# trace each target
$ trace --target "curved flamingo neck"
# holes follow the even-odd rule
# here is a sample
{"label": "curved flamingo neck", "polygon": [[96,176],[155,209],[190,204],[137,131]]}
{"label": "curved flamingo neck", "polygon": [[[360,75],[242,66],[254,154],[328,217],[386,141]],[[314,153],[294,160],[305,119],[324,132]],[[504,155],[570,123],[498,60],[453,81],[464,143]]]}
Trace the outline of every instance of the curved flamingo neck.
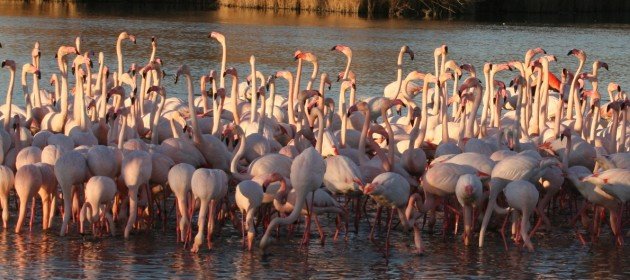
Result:
{"label": "curved flamingo neck", "polygon": [[319,70],[319,65],[317,60],[315,60],[311,63],[313,63],[313,71],[306,88],[307,90],[311,90],[314,82],[317,77]]}
{"label": "curved flamingo neck", "polygon": [[365,149],[366,143],[366,139],[368,132],[370,124],[370,115],[369,110],[366,110],[362,113],[364,113],[364,122],[361,133],[359,143],[358,149],[359,153],[359,157],[360,165],[364,165],[365,161],[364,157],[366,152]]}
{"label": "curved flamingo neck", "polygon": [[341,108],[345,106],[345,93],[348,87],[341,85],[339,97],[340,107],[339,111],[341,120],[342,120],[341,127],[341,141],[340,145],[344,147],[346,146],[347,128],[347,124],[349,116],[348,116],[346,112],[344,112],[345,108]]}
{"label": "curved flamingo neck", "polygon": [[547,112],[548,112],[547,108],[549,101],[548,102],[549,96],[549,64],[547,59],[542,59],[542,75],[541,96],[539,110],[538,132],[541,132],[545,130],[548,115]]}
{"label": "curved flamingo neck", "polygon": [[258,133],[262,135],[263,135],[265,123],[266,121],[266,97],[264,94],[264,90],[263,93],[261,96],[261,112],[260,116],[258,120]]}
{"label": "curved flamingo neck", "polygon": [[428,93],[428,86],[429,82],[426,78],[423,83],[422,101],[420,126],[420,130],[419,135],[414,142],[414,149],[420,148],[425,139],[428,120],[428,115],[427,111],[428,107],[427,103]]}
{"label": "curved flamingo neck", "polygon": [[[440,107],[440,111],[439,115],[441,120],[442,126],[442,143],[446,143],[449,142],[448,120],[447,107],[446,93],[445,90],[442,94],[442,106]],[[439,88],[443,87],[442,86],[442,81],[437,83],[441,85],[437,87]]]}
{"label": "curved flamingo neck", "polygon": [[[226,64],[227,52],[226,43],[223,41],[220,42],[222,49],[222,54],[221,69],[221,73],[225,73],[226,69]],[[220,80],[220,88],[225,88],[225,79],[224,75],[221,75]]]}
{"label": "curved flamingo neck", "polygon": [[240,140],[240,143],[238,148],[232,159],[230,166],[230,171],[233,177],[239,181],[251,180],[253,177],[249,174],[241,174],[238,170],[238,163],[243,156],[245,152],[246,143],[246,137],[240,128],[237,128],[237,133]]}
{"label": "curved flamingo neck", "polygon": [[343,77],[344,80],[348,78],[348,75],[349,73],[352,60],[352,55],[347,55],[347,62]]}
{"label": "curved flamingo neck", "polygon": [[251,76],[252,76],[250,89],[251,89],[252,96],[250,110],[250,123],[254,123],[257,122],[257,112],[258,100],[257,93],[258,87],[257,89],[256,82],[257,78],[256,75],[255,60],[254,56],[251,56],[250,61],[251,72]]}
{"label": "curved flamingo neck", "polygon": [[158,137],[158,131],[157,127],[159,123],[160,116],[165,105],[166,101],[166,97],[163,89],[160,89],[161,93],[160,96],[161,100],[159,106],[154,106],[154,111],[153,118],[151,124],[151,142],[156,145],[159,144]]}
{"label": "curved flamingo neck", "polygon": [[238,100],[237,96],[238,94],[237,89],[238,81],[238,77],[235,73],[232,77],[231,98],[232,112],[234,120],[235,125],[240,125],[240,117],[238,111]]}
{"label": "curved flamingo neck", "polygon": [[387,112],[390,107],[388,103],[387,106],[382,106],[381,109],[381,116],[385,125],[386,130],[388,134],[388,162],[390,166],[394,166],[394,157],[395,149],[394,136],[392,128],[390,123],[387,117]]}
{"label": "curved flamingo neck", "polygon": [[184,74],[186,78],[187,83],[188,95],[188,103],[190,114],[190,118],[192,123],[193,135],[193,141],[198,144],[202,143],[202,138],[200,130],[198,126],[198,123],[196,111],[194,104],[194,102],[192,80],[189,74]]}
{"label": "curved flamingo neck", "polygon": [[275,109],[275,102],[276,94],[275,85],[275,81],[273,80],[272,79],[269,83],[269,90],[271,103],[270,106],[271,111],[267,112],[267,117],[272,118],[274,117]]}
{"label": "curved flamingo neck", "polygon": [[121,150],[123,149],[124,140],[126,136],[127,124],[127,117],[125,116],[121,116],[122,120],[122,122],[120,125],[119,135],[118,140],[118,149]]}
{"label": "curved flamingo neck", "polygon": [[[122,42],[124,39],[124,37],[123,36],[119,36],[117,40],[116,49],[117,56],[118,62],[118,70],[117,68],[118,77],[121,77],[124,71],[124,67],[122,49]],[[121,85],[119,80],[119,84],[116,85]]]}
{"label": "curved flamingo neck", "polygon": [[[577,94],[575,88],[579,76],[582,70],[584,65],[584,61],[580,60],[579,63],[578,67],[573,78],[570,86],[569,97],[568,101],[566,119],[568,120],[572,120],[573,118],[573,112],[574,102],[577,103]],[[580,105],[576,105],[574,106],[578,106]],[[577,109],[576,112],[577,114]],[[577,121],[576,124],[577,126]],[[579,130],[578,133],[580,132]]]}
{"label": "curved flamingo neck", "polygon": [[[300,88],[300,84],[302,68],[302,58],[298,59],[298,64],[295,79],[295,81],[293,85],[293,89],[292,91],[294,98],[298,95]],[[290,109],[293,110],[293,108]]]}
{"label": "curved flamingo neck", "polygon": [[289,72],[287,73],[288,77],[287,78],[289,86],[288,91],[288,106],[287,110],[288,112],[289,124],[295,126],[296,126],[295,107],[295,101],[294,80],[291,73]]}
{"label": "curved flamingo neck", "polygon": [[30,94],[28,91],[27,83],[26,78],[27,80],[27,72],[26,65],[22,68],[21,77],[21,84],[23,92],[23,94],[25,97],[26,119],[31,119],[32,117],[32,105],[31,101]]}
{"label": "curved flamingo neck", "polygon": [[314,108],[310,110],[316,115],[318,122],[318,132],[317,136],[316,149],[317,151],[321,156],[322,152],[323,139],[324,131],[324,119],[322,111],[318,109],[320,108],[315,107]]}
{"label": "curved flamingo neck", "polygon": [[474,136],[474,125],[476,118],[478,109],[480,105],[482,98],[482,93],[480,88],[476,87],[474,91],[474,95],[475,95],[473,103],[472,109],[469,113],[468,119],[466,123],[466,128],[464,137],[469,138],[475,137]]}
{"label": "curved flamingo neck", "polygon": [[8,133],[10,129],[11,117],[11,112],[13,101],[13,87],[15,83],[15,70],[11,69],[9,69],[10,76],[9,81],[9,86],[7,90],[7,97],[6,101],[7,109],[7,113],[4,117],[4,128]]}

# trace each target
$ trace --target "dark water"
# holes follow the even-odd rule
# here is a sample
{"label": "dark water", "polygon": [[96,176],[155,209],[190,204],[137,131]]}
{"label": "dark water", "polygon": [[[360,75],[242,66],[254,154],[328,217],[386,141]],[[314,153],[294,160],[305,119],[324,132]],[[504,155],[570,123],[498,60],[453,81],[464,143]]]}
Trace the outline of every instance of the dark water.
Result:
{"label": "dark water", "polygon": [[[20,64],[30,62],[30,51],[35,40],[41,42],[43,82],[57,69],[53,58],[58,45],[72,45],[76,36],[83,37],[82,48],[105,52],[107,64],[116,69],[115,40],[122,30],[138,36],[137,46],[125,42],[123,48],[127,68],[132,61],[142,65],[149,60],[151,35],[158,38],[158,54],[165,62],[165,70],[173,75],[179,65],[188,63],[195,77],[219,67],[220,51],[218,43],[206,37],[211,30],[226,34],[228,46],[228,64],[248,74],[248,56],[256,55],[259,70],[266,74],[281,70],[294,70],[292,54],[297,48],[317,54],[323,71],[337,73],[345,68],[345,56],[328,51],[334,44],[350,45],[354,53],[353,70],[357,73],[358,93],[361,98],[381,94],[384,86],[395,79],[395,61],[401,44],[409,45],[416,53],[416,60],[403,62],[405,70],[433,71],[433,49],[441,44],[448,44],[451,58],[461,63],[472,63],[481,71],[483,63],[521,59],[528,48],[542,46],[550,53],[558,55],[560,62],[551,65],[556,72],[563,67],[577,68],[576,59],[566,57],[567,50],[574,48],[584,49],[589,57],[585,69],[589,70],[594,58],[610,63],[610,72],[600,73],[600,86],[614,80],[626,88],[630,83],[626,70],[630,65],[630,25],[566,24],[562,25],[458,22],[433,22],[398,20],[370,20],[340,15],[294,14],[222,9],[218,11],[182,9],[176,5],[160,8],[145,6],[128,7],[101,5],[94,7],[71,4],[23,4],[19,2],[0,2],[0,59],[13,59]],[[175,243],[173,216],[164,233],[159,226],[151,232],[138,233],[126,241],[119,237],[81,237],[74,228],[68,237],[61,238],[56,235],[59,225],[57,220],[51,232],[42,233],[37,222],[34,232],[17,235],[5,230],[0,232],[0,278],[124,278],[128,277],[235,278],[289,277],[294,278],[418,278],[471,277],[524,279],[535,278],[630,278],[630,259],[625,252],[629,247],[616,248],[612,243],[609,231],[605,229],[597,245],[581,246],[571,228],[563,228],[570,216],[555,216],[556,229],[551,233],[536,236],[533,240],[537,250],[530,254],[512,244],[506,253],[498,233],[489,234],[484,249],[463,246],[459,236],[423,233],[427,253],[423,256],[412,255],[413,240],[411,235],[394,229],[389,262],[384,259],[382,251],[384,231],[380,233],[375,244],[368,240],[369,224],[364,221],[358,235],[350,233],[347,241],[328,242],[323,247],[318,244],[316,233],[308,250],[299,248],[299,234],[289,241],[284,237],[270,249],[270,256],[262,256],[258,250],[250,253],[241,248],[240,233],[227,224],[211,251],[205,248],[198,254],[192,254]],[[185,89],[167,80],[168,95],[182,95]],[[3,69],[0,76],[0,93],[4,96],[8,76]],[[334,227],[334,219],[323,219],[329,237]],[[509,79],[511,74],[503,74],[498,78]],[[11,230],[16,218],[13,210]]]}

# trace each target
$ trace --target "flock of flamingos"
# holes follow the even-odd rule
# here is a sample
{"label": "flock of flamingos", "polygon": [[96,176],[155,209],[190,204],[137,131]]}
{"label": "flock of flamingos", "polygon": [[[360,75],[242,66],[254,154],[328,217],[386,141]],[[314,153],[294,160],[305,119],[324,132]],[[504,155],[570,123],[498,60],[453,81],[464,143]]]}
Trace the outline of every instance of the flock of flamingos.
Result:
{"label": "flock of flamingos", "polygon": [[[32,62],[20,66],[10,59],[1,62],[10,75],[5,104],[1,107],[0,192],[3,226],[7,229],[10,216],[9,197],[14,194],[19,211],[14,232],[21,232],[28,207],[32,229],[37,194],[41,200],[43,230],[50,229],[56,212],[63,217],[59,235],[75,233],[70,224],[76,225],[80,234],[90,230],[96,235],[116,234],[116,224],[124,227],[124,237],[152,228],[155,219],[166,220],[170,209],[176,213],[177,240],[197,253],[206,238],[209,248],[218,225],[228,222],[242,232],[243,246],[251,250],[258,232],[264,231],[259,246],[264,253],[275,237],[303,232],[302,245],[308,245],[313,220],[323,245],[326,235],[318,219],[334,219],[336,226],[334,238],[347,233],[351,223],[356,232],[364,219],[371,225],[370,240],[386,223],[385,255],[388,251],[391,228],[413,232],[416,253],[423,253],[422,227],[432,231],[439,217],[444,233],[461,231],[464,244],[468,246],[477,231],[481,248],[489,224],[499,229],[507,250],[505,228],[509,219],[511,240],[533,251],[532,237],[537,230],[552,231],[559,212],[572,213],[567,221],[583,244],[585,231],[595,243],[603,223],[608,225],[614,242],[623,245],[624,209],[630,197],[630,138],[628,134],[630,106],[627,95],[616,83],[610,83],[603,100],[598,82],[599,71],[609,66],[598,60],[585,72],[586,54],[577,48],[568,52],[579,64],[574,72],[564,69],[555,76],[548,68],[557,59],[540,48],[528,49],[523,60],[485,64],[481,74],[471,65],[448,60],[447,45],[434,49],[435,73],[413,71],[403,76],[402,63],[406,56],[414,60],[414,51],[403,45],[397,58],[397,79],[385,87],[383,94],[365,99],[357,96],[351,48],[339,44],[331,49],[348,58],[344,72],[332,75],[319,72],[316,54],[296,50],[297,72],[282,71],[266,76],[256,70],[255,57],[250,58],[251,69],[226,68],[226,37],[214,31],[208,36],[222,45],[221,69],[195,78],[183,64],[174,77],[188,88],[187,100],[169,96],[161,60],[156,57],[157,39],[151,38],[152,51],[146,63],[125,68],[122,50],[124,41],[136,42],[135,36],[122,31],[117,40],[117,68],[114,72],[105,65],[103,53],[81,50],[79,37],[73,46],[60,46],[56,55],[58,70],[49,69],[51,90],[41,88],[40,50],[37,42],[31,52]],[[16,71],[20,70],[24,107],[13,104]],[[314,67],[305,87],[301,82],[304,62]],[[334,79],[342,84],[335,99],[326,90]],[[512,71],[514,78],[508,82],[495,79],[497,72]],[[288,83],[288,92],[275,92],[277,82]],[[192,220],[198,208],[197,233],[193,238]],[[193,79],[200,79],[200,91],[193,88]],[[463,221],[463,230],[458,230],[460,217]]]}

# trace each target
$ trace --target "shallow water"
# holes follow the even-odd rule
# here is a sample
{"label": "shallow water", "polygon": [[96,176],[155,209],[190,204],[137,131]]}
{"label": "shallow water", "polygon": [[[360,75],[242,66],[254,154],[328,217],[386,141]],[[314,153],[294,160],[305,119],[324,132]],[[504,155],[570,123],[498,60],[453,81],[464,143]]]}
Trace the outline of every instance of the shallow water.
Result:
{"label": "shallow water", "polygon": [[[35,40],[41,42],[42,60],[42,87],[56,69],[53,57],[59,44],[73,44],[76,35],[83,38],[82,48],[105,52],[107,64],[115,69],[115,41],[121,30],[137,35],[138,45],[125,42],[123,49],[127,67],[133,62],[143,65],[148,61],[151,35],[158,38],[158,56],[165,61],[165,71],[173,75],[180,64],[188,64],[196,77],[219,67],[220,49],[217,42],[206,37],[210,31],[221,31],[228,37],[228,65],[239,69],[241,75],[249,72],[248,60],[250,55],[256,55],[258,69],[267,75],[279,70],[294,70],[293,52],[298,49],[311,51],[318,55],[322,71],[337,73],[345,68],[345,56],[328,50],[335,44],[349,45],[354,51],[353,70],[357,73],[358,97],[380,95],[384,86],[395,79],[395,60],[401,45],[408,44],[416,53],[416,60],[403,62],[405,70],[433,71],[433,49],[441,44],[449,45],[449,57],[461,63],[472,63],[481,73],[483,63],[521,59],[528,48],[539,46],[558,56],[560,62],[551,65],[556,74],[561,67],[576,68],[577,59],[565,57],[568,49],[581,48],[588,54],[587,71],[595,58],[610,63],[610,72],[600,72],[600,84],[616,81],[623,87],[630,85],[630,78],[624,72],[630,64],[630,25],[606,24],[565,24],[554,26],[543,24],[455,22],[431,22],[404,20],[370,20],[340,15],[294,14],[222,9],[218,11],[194,9],[106,6],[89,7],[79,4],[46,4],[38,5],[0,2],[0,59],[13,59],[20,64],[30,62],[30,51]],[[211,251],[205,248],[195,256],[176,243],[172,218],[164,233],[159,224],[154,231],[135,234],[128,242],[121,238],[79,236],[74,226],[69,237],[58,238],[58,219],[50,232],[42,233],[38,222],[32,233],[15,234],[10,231],[0,231],[0,278],[92,278],[155,277],[254,278],[270,277],[337,278],[415,278],[424,277],[535,278],[630,278],[630,260],[624,252],[629,247],[617,248],[612,244],[609,230],[604,231],[597,246],[581,246],[570,228],[557,228],[553,232],[536,236],[533,240],[537,250],[531,254],[510,243],[508,252],[504,250],[500,235],[491,232],[484,248],[470,247],[463,246],[459,236],[423,233],[427,253],[423,256],[412,255],[413,237],[397,229],[392,232],[392,246],[388,262],[383,256],[382,247],[385,231],[380,232],[375,245],[368,240],[369,224],[363,220],[358,236],[349,232],[347,241],[332,242],[330,236],[325,246],[319,246],[316,233],[308,250],[299,248],[300,233],[288,242],[284,236],[272,247],[268,256],[262,256],[258,250],[250,253],[241,248],[240,233],[227,224]],[[166,82],[168,94],[182,96],[186,87],[176,84],[169,78]],[[2,69],[0,76],[0,90],[3,97],[9,75]],[[329,237],[334,227],[334,219],[324,220]],[[570,216],[557,216],[556,225],[565,225]],[[501,74],[500,79],[508,79],[513,74]],[[23,104],[21,94],[17,94],[17,103]],[[15,210],[10,223],[15,223]],[[336,83],[331,90],[339,91]]]}

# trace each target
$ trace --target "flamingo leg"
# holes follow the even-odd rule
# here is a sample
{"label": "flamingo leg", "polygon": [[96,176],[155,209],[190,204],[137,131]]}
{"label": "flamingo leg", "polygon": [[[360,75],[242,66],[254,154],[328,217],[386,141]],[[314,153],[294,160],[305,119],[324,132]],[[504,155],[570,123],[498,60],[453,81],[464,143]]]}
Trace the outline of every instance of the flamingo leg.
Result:
{"label": "flamingo leg", "polygon": [[32,198],[31,209],[29,225],[29,231],[32,231],[32,226],[34,221],[35,209],[35,201],[36,201],[35,197]]}
{"label": "flamingo leg", "polygon": [[325,245],[325,240],[326,236],[319,222],[318,215],[314,215],[314,219],[318,232],[320,236],[320,241],[322,246]]}
{"label": "flamingo leg", "polygon": [[[528,238],[534,236],[537,230],[540,226],[542,224],[543,220],[539,218],[536,224],[532,230],[528,235]],[[535,207],[535,212],[541,217],[543,214],[540,209],[536,208]]]}
{"label": "flamingo leg", "polygon": [[242,214],[241,222],[241,226],[240,226],[242,234],[242,245],[243,249],[246,245],[246,241],[245,226],[245,211],[244,211],[240,214]]}
{"label": "flamingo leg", "polygon": [[589,204],[588,202],[584,202],[584,203],[583,207],[579,210],[578,214],[573,217],[570,222],[570,225],[573,226],[575,225],[578,219],[579,218],[586,212],[588,204]]}
{"label": "flamingo leg", "polygon": [[500,231],[504,245],[506,251],[508,251],[508,247],[505,235],[505,230],[507,223],[508,219],[510,215],[509,214],[505,217]]}
{"label": "flamingo leg", "polygon": [[387,231],[385,245],[385,255],[386,259],[388,258],[389,254],[389,243],[391,228],[395,208],[391,208],[388,219]]}

